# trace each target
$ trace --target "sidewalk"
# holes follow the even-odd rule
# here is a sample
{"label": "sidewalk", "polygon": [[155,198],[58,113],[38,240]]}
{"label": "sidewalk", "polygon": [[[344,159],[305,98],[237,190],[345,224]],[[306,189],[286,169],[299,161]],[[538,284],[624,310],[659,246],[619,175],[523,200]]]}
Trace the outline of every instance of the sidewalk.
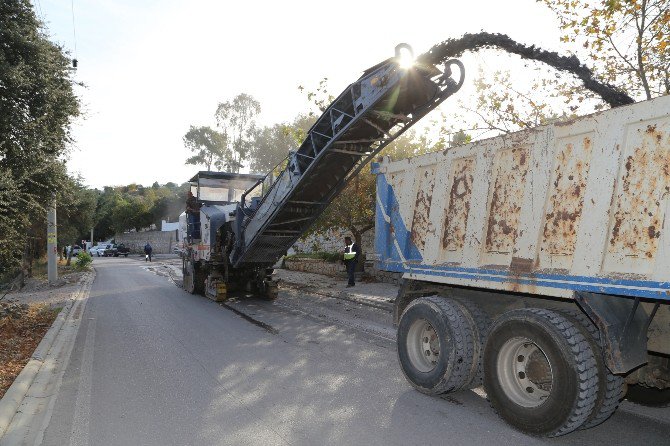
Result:
{"label": "sidewalk", "polygon": [[[329,297],[343,299],[390,311],[393,311],[393,304],[398,292],[398,286],[393,284],[373,282],[359,282],[352,288],[346,288],[346,279],[338,278],[312,273],[293,271],[282,269],[275,269],[274,278],[280,281],[280,286]],[[152,265],[150,264],[146,266],[157,274],[170,276],[172,280],[181,280],[181,259],[159,259]]]}
{"label": "sidewalk", "polygon": [[48,295],[38,296],[37,300],[47,303],[63,303],[64,306],[32,355],[31,358],[0,401],[0,444],[40,444],[51,414],[75,340],[82,316],[95,275],[95,270],[82,274],[79,278],[74,291],[64,301],[63,290],[57,295]]}
{"label": "sidewalk", "polygon": [[274,278],[281,280],[280,285],[325,296],[353,301],[374,307],[391,311],[398,292],[398,286],[393,284],[374,282],[358,282],[353,288],[346,288],[346,280],[318,274],[294,271],[283,269],[275,269]]}

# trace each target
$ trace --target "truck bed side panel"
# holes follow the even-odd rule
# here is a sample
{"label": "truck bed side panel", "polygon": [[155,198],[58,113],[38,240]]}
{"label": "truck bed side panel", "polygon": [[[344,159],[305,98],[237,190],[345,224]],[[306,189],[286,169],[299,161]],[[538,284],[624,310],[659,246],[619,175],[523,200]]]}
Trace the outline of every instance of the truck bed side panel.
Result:
{"label": "truck bed side panel", "polygon": [[373,166],[377,179],[376,255],[380,269],[405,273],[405,277],[443,283],[571,298],[577,290],[670,300],[670,238],[665,218],[670,194],[670,97],[667,96],[559,123],[493,138],[471,144],[395,162],[385,160]]}

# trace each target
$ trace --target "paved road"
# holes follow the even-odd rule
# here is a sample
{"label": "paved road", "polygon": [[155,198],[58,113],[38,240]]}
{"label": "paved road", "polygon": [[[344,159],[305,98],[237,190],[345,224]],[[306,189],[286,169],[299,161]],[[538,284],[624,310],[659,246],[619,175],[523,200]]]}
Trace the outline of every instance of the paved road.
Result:
{"label": "paved road", "polygon": [[404,379],[397,363],[389,312],[327,297],[311,297],[283,290],[275,303],[249,299],[232,305],[268,325],[264,328],[205,298],[184,293],[167,278],[146,270],[144,261],[111,258],[94,260],[97,274],[69,364],[43,442],[49,445],[83,444],[106,445],[318,445],[325,444],[360,445],[477,445],[598,444],[657,445],[670,444],[670,425],[621,411],[600,427],[555,439],[538,439],[518,433],[500,421],[484,399],[473,392],[460,392],[444,398],[427,397],[411,389]]}

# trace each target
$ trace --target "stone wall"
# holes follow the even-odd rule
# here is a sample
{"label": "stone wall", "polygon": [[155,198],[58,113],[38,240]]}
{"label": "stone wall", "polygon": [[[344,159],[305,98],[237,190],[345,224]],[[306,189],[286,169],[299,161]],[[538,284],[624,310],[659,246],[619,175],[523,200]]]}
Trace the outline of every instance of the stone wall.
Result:
{"label": "stone wall", "polygon": [[321,259],[302,258],[298,259],[286,259],[284,263],[286,269],[294,271],[299,271],[320,274],[331,276],[337,276],[346,274],[345,266],[340,262],[328,262]]}
{"label": "stone wall", "polygon": [[388,283],[392,284],[399,285],[402,278],[402,273],[395,272],[383,271],[378,269],[373,266],[369,267],[366,266],[366,273],[372,277],[379,282]]}
{"label": "stone wall", "polygon": [[[344,237],[348,235],[353,237],[350,232],[344,229],[327,230],[321,233],[313,234],[303,239],[299,239],[293,246],[293,250],[297,253],[332,252],[341,252],[344,248]],[[361,248],[364,253],[374,253],[374,230],[370,230],[362,235],[362,244]]]}
{"label": "stone wall", "polygon": [[[294,271],[299,271],[327,275],[327,276],[342,277],[346,276],[346,270],[344,265],[340,262],[329,262],[321,259],[301,258],[290,258],[285,260],[284,265],[286,269]],[[393,272],[382,271],[375,268],[371,262],[366,262],[364,275],[380,282],[389,283],[399,285],[402,274]]]}
{"label": "stone wall", "polygon": [[165,232],[161,231],[146,231],[142,232],[134,232],[115,235],[115,241],[118,245],[122,243],[131,249],[131,253],[142,254],[144,246],[148,242],[151,244],[154,254],[166,254],[172,252],[172,248],[176,245],[177,241],[176,231]]}

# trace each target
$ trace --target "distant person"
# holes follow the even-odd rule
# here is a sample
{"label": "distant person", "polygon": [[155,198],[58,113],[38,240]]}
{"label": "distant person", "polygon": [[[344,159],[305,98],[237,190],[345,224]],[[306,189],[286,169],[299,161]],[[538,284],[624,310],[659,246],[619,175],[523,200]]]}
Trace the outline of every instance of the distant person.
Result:
{"label": "distant person", "polygon": [[353,287],[355,284],[355,274],[356,268],[360,254],[360,250],[359,246],[355,243],[353,243],[351,237],[345,237],[345,246],[344,253],[343,257],[347,272],[348,278],[348,283],[346,287]]}
{"label": "distant person", "polygon": [[192,193],[190,190],[187,195],[186,204],[186,212],[188,213],[192,213],[194,214],[199,213],[202,204],[198,202],[196,198]]}
{"label": "distant person", "polygon": [[151,262],[152,260],[152,247],[148,241],[144,247],[145,258],[145,262],[147,261]]}

